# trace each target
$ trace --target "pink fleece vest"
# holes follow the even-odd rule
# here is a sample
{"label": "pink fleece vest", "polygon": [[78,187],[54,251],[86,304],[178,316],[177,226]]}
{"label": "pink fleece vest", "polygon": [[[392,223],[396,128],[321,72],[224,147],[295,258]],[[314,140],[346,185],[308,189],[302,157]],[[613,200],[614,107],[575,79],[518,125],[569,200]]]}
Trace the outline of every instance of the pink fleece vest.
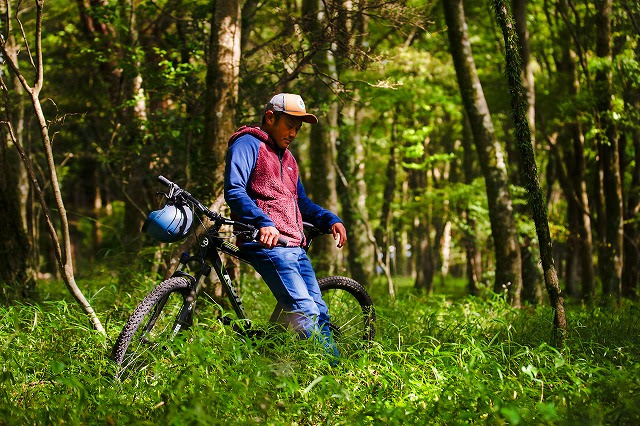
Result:
{"label": "pink fleece vest", "polygon": [[[288,239],[288,247],[300,246],[304,240],[302,216],[298,207],[298,197],[297,186],[299,173],[296,160],[287,148],[283,152],[276,148],[275,142],[270,138],[267,133],[256,127],[243,126],[230,138],[229,145],[245,134],[250,134],[261,141],[255,166],[250,176],[247,191],[262,211],[269,216],[282,236]],[[277,152],[281,151],[281,158]]]}

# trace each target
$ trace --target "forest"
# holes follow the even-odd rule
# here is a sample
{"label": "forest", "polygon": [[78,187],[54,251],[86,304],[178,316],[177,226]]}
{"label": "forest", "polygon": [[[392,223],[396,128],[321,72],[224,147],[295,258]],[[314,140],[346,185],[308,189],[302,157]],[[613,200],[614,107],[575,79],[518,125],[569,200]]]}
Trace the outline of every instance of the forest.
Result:
{"label": "forest", "polygon": [[[640,0],[515,0],[0,0],[0,215],[5,226],[0,244],[0,423],[273,424],[640,424]],[[181,255],[196,239],[160,244],[141,231],[147,215],[165,204],[158,176],[165,176],[222,216],[232,215],[222,196],[228,140],[241,125],[260,125],[268,99],[282,92],[299,94],[319,124],[304,124],[290,147],[309,198],[340,216],[349,238],[340,250],[330,236],[318,237],[308,252],[318,277],[346,276],[361,284],[375,305],[375,337],[330,364],[310,342],[284,332],[242,339],[220,320],[221,312],[231,311],[218,275],[207,274],[192,325],[178,334],[168,350],[131,376],[121,377],[110,353],[123,327],[145,295],[174,272]],[[250,265],[222,256],[252,321],[264,329],[276,300]],[[221,229],[224,240],[234,242],[231,227]]]}

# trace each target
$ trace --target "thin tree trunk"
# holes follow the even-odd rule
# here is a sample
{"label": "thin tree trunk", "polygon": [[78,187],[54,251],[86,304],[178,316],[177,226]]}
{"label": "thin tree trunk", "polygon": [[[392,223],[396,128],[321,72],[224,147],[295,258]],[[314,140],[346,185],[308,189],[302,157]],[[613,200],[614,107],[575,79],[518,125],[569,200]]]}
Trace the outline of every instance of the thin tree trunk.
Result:
{"label": "thin tree trunk", "polygon": [[504,0],[494,0],[493,4],[497,20],[502,30],[505,43],[505,52],[513,118],[515,126],[515,137],[520,153],[521,162],[520,167],[521,176],[529,197],[528,203],[531,209],[539,242],[540,253],[546,286],[554,313],[554,341],[559,346],[563,345],[566,332],[566,320],[563,297],[560,289],[554,264],[552,244],[547,216],[546,204],[539,183],[533,148],[531,144],[531,136],[526,114],[527,107],[525,90],[521,80],[520,73],[519,57],[517,51],[517,38],[511,18],[508,13]]}
{"label": "thin tree trunk", "polygon": [[385,175],[386,181],[383,193],[383,200],[380,217],[380,224],[376,231],[376,239],[383,257],[382,261],[389,266],[389,247],[392,240],[391,235],[392,231],[391,227],[392,223],[392,206],[396,189],[397,179],[397,151],[396,144],[398,143],[396,133],[396,123],[394,122],[392,126],[389,154]]}
{"label": "thin tree trunk", "polygon": [[[463,243],[465,250],[467,266],[467,289],[469,294],[477,295],[479,291],[478,287],[482,274],[481,269],[482,261],[480,257],[481,254],[477,247],[476,235],[476,227],[475,220],[471,214],[471,211],[467,205],[462,212],[463,219],[467,225],[464,229]],[[464,181],[466,185],[471,185],[476,176],[473,166],[473,158],[474,154],[472,150],[473,136],[467,115],[463,112],[463,133],[462,137],[463,151],[463,167]]]}
{"label": "thin tree trunk", "polygon": [[[327,84],[318,75],[313,84],[313,92],[316,102],[327,102],[329,107],[326,117],[320,117],[319,123],[311,126],[310,135],[309,156],[313,163],[307,188],[311,199],[321,206],[334,212],[338,212],[337,175],[334,165],[336,161],[336,145],[338,117],[338,105],[332,98],[332,94]],[[316,270],[321,273],[332,274],[338,269],[340,254],[332,238],[319,238],[314,244],[314,248],[311,254]],[[322,44],[327,40],[323,39],[321,18],[325,14],[324,3],[318,0],[303,0],[302,5],[302,13],[311,43]],[[326,49],[318,52],[314,58],[313,64],[320,73],[328,75],[335,75],[335,60]]]}
{"label": "thin tree trunk", "polygon": [[605,243],[603,250],[602,266],[601,270],[604,295],[620,299],[622,291],[621,283],[623,259],[623,203],[618,144],[618,135],[616,126],[612,116],[611,62],[612,58],[611,47],[611,14],[612,0],[597,0],[596,5],[596,53],[598,57],[603,59],[603,63],[596,71],[594,79],[594,89],[595,105],[600,131],[596,136],[600,167],[602,171],[602,189],[604,196],[604,219],[600,216],[598,220],[605,220],[606,224],[604,228],[605,234],[601,236]]}
{"label": "thin tree trunk", "polygon": [[[585,156],[584,136],[580,122],[576,118],[566,125],[567,137],[570,142],[565,158],[573,158],[571,172],[568,181],[567,189],[572,191],[572,196],[566,195],[575,200],[574,206],[579,206],[579,212],[577,216],[577,235],[578,253],[580,260],[581,296],[588,304],[592,300],[595,287],[595,276],[593,258],[593,239],[591,227],[590,204],[588,196],[585,176],[587,168]],[[569,36],[566,30],[561,32],[557,41],[562,47],[561,57],[558,64],[558,70],[564,77],[568,91],[568,95],[573,98],[578,95],[580,88],[576,63],[575,53],[571,50]],[[569,10],[565,0],[561,0],[560,7]]]}
{"label": "thin tree trunk", "polygon": [[496,266],[494,290],[500,292],[506,289],[511,305],[520,306],[520,295],[522,286],[520,249],[513,214],[513,209],[506,166],[503,151],[496,138],[490,114],[478,76],[473,58],[461,0],[442,0],[447,24],[451,51],[462,98],[471,126],[486,185],[490,220],[494,246]]}
{"label": "thin tree trunk", "polygon": [[[635,166],[631,172],[632,178],[625,205],[624,246],[624,261],[622,277],[622,288],[624,297],[638,297],[640,288],[640,253],[640,222],[638,218],[640,214],[640,130],[636,127],[630,131],[633,148]],[[625,108],[629,111],[640,111],[640,90],[637,88],[627,88],[626,93]],[[640,60],[640,43],[636,45],[635,54],[636,60]],[[640,16],[633,16],[640,27]]]}
{"label": "thin tree trunk", "polygon": [[364,178],[364,150],[361,139],[359,123],[359,115],[356,109],[356,100],[347,102],[342,110],[340,128],[340,142],[337,148],[337,167],[341,174],[338,180],[338,193],[342,206],[342,219],[349,233],[349,237],[347,258],[351,277],[364,285],[369,283],[372,272],[368,266],[373,255],[370,245],[366,237],[366,233],[363,223],[368,220],[368,214],[365,203],[367,190]]}
{"label": "thin tree trunk", "polygon": [[518,47],[521,60],[522,78],[526,93],[527,101],[527,116],[531,131],[532,143],[535,147],[535,88],[533,72],[530,62],[530,52],[529,33],[527,25],[527,0],[512,0],[511,3],[514,17],[515,27],[519,42]]}
{"label": "thin tree trunk", "polygon": [[[363,284],[368,284],[373,274],[372,266],[373,248],[366,237],[366,229],[364,223],[369,220],[366,204],[367,190],[365,179],[365,166],[364,147],[362,142],[360,125],[363,113],[360,103],[359,93],[357,88],[353,90],[352,99],[346,99],[340,111],[338,120],[339,128],[339,136],[336,144],[337,158],[336,169],[338,173],[337,190],[342,207],[342,219],[349,234],[349,241],[347,247],[347,258],[351,277]],[[353,52],[349,51],[352,43],[358,48],[362,48],[364,40],[363,34],[367,25],[367,19],[359,12],[354,13],[352,2],[346,2],[338,5],[340,16],[340,26],[345,30],[337,34],[336,53],[336,71],[339,79],[346,61],[353,59]]]}
{"label": "thin tree trunk", "polygon": [[205,106],[204,150],[206,154],[202,157],[211,160],[207,167],[210,178],[207,182],[210,186],[209,190],[216,199],[222,196],[226,152],[228,139],[236,131],[236,111],[238,100],[241,33],[242,26],[241,15],[241,0],[230,0],[215,2],[215,8],[212,18],[210,48],[210,53],[207,63]]}
{"label": "thin tree trunk", "polygon": [[625,259],[622,279],[624,296],[629,297],[637,297],[640,289],[640,262],[637,261],[640,259],[640,223],[638,220],[640,213],[640,131],[636,129],[633,133],[634,156],[635,166],[633,171],[630,193],[627,204],[626,215],[624,253]]}
{"label": "thin tree trunk", "polygon": [[[433,279],[437,268],[435,257],[437,251],[430,236],[430,226],[433,222],[432,211],[429,207],[425,207],[414,219],[415,228],[416,248],[415,258],[416,278],[414,284],[415,288],[423,291],[428,294],[432,294],[434,287]],[[409,184],[412,196],[416,196],[427,192],[431,190],[430,182],[427,178],[427,171],[419,168],[409,170]],[[427,137],[423,143],[425,155],[430,141]],[[422,157],[416,161],[423,161]]]}
{"label": "thin tree trunk", "polygon": [[[50,182],[53,192],[60,220],[63,245],[60,246],[57,234],[48,218],[50,236],[54,244],[57,262],[64,281],[73,296],[90,318],[96,330],[102,334],[106,334],[102,324],[76,283],[73,271],[73,260],[71,256],[71,245],[68,220],[59,185],[49,132],[48,124],[44,116],[39,98],[40,92],[43,86],[43,63],[41,39],[42,31],[42,12],[44,0],[36,1],[35,51],[36,69],[34,86],[30,87],[26,80],[11,58],[6,58],[9,68],[17,76],[26,92],[29,93],[32,105],[39,124],[41,138],[45,149],[45,154],[47,162]],[[28,171],[34,188],[39,194],[39,198],[44,211],[48,214],[47,204],[39,187],[30,162],[14,133],[12,128],[9,124],[9,132],[14,144],[18,149]],[[0,41],[2,53],[8,57],[4,42]],[[2,88],[8,96],[8,89],[0,77]]]}
{"label": "thin tree trunk", "polygon": [[[23,177],[25,169],[13,147],[14,144],[9,132],[3,132],[5,137],[0,142],[0,201],[0,215],[3,219],[4,227],[3,236],[0,245],[0,259],[4,259],[0,268],[0,302],[9,303],[16,301],[28,299],[33,296],[35,289],[35,278],[32,266],[33,260],[30,249],[32,245],[27,236],[26,207],[28,192],[28,183],[24,186]],[[5,120],[9,123],[17,123],[16,134],[21,135],[24,122],[24,112],[22,98],[23,91],[19,80],[16,76],[12,81],[13,98],[5,103]],[[10,60],[17,64],[18,48],[11,33],[7,31],[7,38],[5,48]],[[10,17],[9,3],[6,3],[6,16]]]}

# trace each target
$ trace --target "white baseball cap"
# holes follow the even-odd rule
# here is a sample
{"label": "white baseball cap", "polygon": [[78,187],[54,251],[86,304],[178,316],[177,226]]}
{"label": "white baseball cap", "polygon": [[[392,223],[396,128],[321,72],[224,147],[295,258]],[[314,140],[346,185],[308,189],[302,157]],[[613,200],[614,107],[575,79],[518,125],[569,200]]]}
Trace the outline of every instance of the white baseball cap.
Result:
{"label": "white baseball cap", "polygon": [[270,110],[279,112],[283,112],[289,115],[301,117],[303,122],[314,124],[318,122],[317,116],[306,112],[305,104],[301,96],[295,94],[285,93],[281,93],[272,97],[265,107],[265,111]]}

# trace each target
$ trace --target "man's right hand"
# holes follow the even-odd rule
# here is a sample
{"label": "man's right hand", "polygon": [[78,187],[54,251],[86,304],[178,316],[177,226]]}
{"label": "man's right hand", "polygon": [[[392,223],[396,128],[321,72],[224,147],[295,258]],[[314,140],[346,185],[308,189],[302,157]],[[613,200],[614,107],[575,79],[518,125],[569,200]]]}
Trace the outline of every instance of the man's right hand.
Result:
{"label": "man's right hand", "polygon": [[280,234],[277,228],[270,226],[260,228],[259,233],[259,237],[258,241],[263,247],[271,249],[275,247],[278,242],[278,238]]}

